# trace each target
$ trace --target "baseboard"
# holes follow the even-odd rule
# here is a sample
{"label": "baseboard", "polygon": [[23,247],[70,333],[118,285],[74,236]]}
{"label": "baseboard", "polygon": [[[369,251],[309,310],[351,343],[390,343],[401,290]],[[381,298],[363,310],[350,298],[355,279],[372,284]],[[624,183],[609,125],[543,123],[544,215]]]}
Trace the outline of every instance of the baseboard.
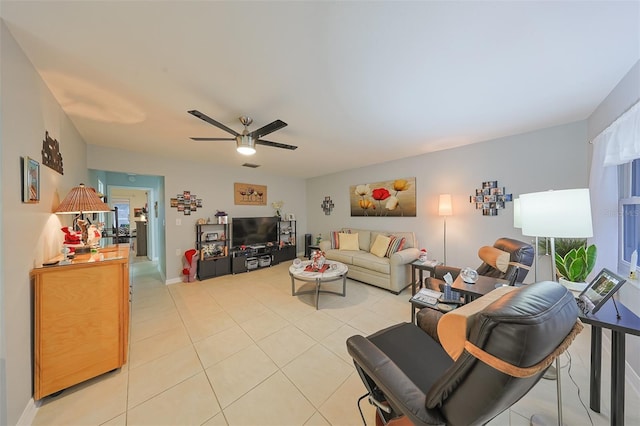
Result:
{"label": "baseboard", "polygon": [[36,415],[39,405],[40,404],[36,404],[33,398],[30,398],[22,414],[18,420],[16,426],[28,426],[32,425]]}
{"label": "baseboard", "polygon": [[164,281],[166,285],[180,283],[182,282],[182,279],[180,278],[175,278],[167,280]]}

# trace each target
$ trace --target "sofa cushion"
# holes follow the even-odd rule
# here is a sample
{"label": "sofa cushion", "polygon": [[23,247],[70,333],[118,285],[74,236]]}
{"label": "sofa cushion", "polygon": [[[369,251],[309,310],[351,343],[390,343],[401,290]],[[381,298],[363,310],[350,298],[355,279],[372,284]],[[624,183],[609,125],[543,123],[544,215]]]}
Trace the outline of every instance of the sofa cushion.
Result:
{"label": "sofa cushion", "polygon": [[332,249],[338,249],[339,247],[339,232],[337,231],[332,231],[334,232],[330,232],[330,236],[331,246]]}
{"label": "sofa cushion", "polygon": [[339,250],[359,250],[358,237],[357,233],[352,234],[344,233],[339,233]]}
{"label": "sofa cushion", "polygon": [[353,251],[334,249],[332,249],[325,252],[326,259],[337,261],[343,263],[347,265],[353,265],[353,256],[359,252],[357,251]]}
{"label": "sofa cushion", "polygon": [[388,258],[384,257],[378,257],[373,254],[362,251],[354,252],[352,260],[353,265],[368,269],[377,272],[385,274],[390,274],[390,263]]}
{"label": "sofa cushion", "polygon": [[379,257],[385,257],[388,248],[391,241],[391,238],[385,236],[381,234],[378,234],[371,248],[370,252],[375,255]]}
{"label": "sofa cushion", "polygon": [[389,244],[385,255],[386,257],[390,257],[395,253],[403,249],[406,242],[406,240],[404,237],[392,236],[391,235]]}
{"label": "sofa cushion", "polygon": [[354,234],[358,233],[359,249],[365,251],[370,251],[371,239],[371,232],[370,230],[351,228],[343,228],[343,232],[348,233]]}

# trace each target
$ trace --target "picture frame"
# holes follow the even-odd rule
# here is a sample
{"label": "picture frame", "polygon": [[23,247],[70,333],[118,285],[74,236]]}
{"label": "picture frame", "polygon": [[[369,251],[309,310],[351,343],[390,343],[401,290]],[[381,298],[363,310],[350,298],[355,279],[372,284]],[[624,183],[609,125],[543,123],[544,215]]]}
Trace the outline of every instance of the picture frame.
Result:
{"label": "picture frame", "polygon": [[362,183],[349,186],[349,196],[351,217],[416,217],[417,202],[416,195],[416,177],[407,177],[397,179]]}
{"label": "picture frame", "polygon": [[235,183],[234,184],[234,205],[253,205],[258,206],[267,204],[267,186],[263,185],[243,183]]}
{"label": "picture frame", "polygon": [[295,217],[296,216],[292,213],[287,213],[285,219],[285,220],[290,221],[296,220]]}
{"label": "picture frame", "polygon": [[590,314],[594,314],[604,305],[607,300],[613,296],[626,281],[625,279],[605,268],[604,267],[579,295],[578,299],[583,301]]}
{"label": "picture frame", "polygon": [[22,199],[22,203],[38,203],[40,200],[40,163],[26,155],[22,160],[22,167],[23,175],[22,184],[23,182]]}

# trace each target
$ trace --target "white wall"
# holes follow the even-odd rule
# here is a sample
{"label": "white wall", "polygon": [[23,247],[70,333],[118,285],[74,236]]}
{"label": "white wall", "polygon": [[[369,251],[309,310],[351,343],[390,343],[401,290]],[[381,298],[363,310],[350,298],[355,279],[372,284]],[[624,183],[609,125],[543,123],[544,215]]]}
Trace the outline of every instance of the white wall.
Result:
{"label": "white wall", "polygon": [[[394,231],[416,231],[419,247],[427,249],[431,257],[443,260],[443,219],[436,214],[439,193],[451,193],[453,200],[453,216],[447,218],[447,263],[451,265],[477,267],[480,263],[476,252],[482,245],[492,245],[497,238],[504,236],[529,241],[530,237],[523,237],[519,229],[513,228],[513,202],[508,202],[505,210],[499,212],[498,216],[484,216],[469,201],[469,197],[485,181],[495,180],[516,198],[519,194],[550,189],[564,189],[588,186],[586,122],[583,121],[462,147],[311,179],[307,183],[307,202],[309,230],[315,235],[320,232],[326,237],[328,232],[345,226]],[[417,218],[350,217],[349,202],[349,185],[400,178],[415,177],[417,190]],[[331,215],[326,216],[319,206],[327,194],[332,197],[335,207]],[[542,257],[540,275],[541,279],[551,279],[548,258]],[[531,272],[527,278],[528,283],[534,278]]]}
{"label": "white wall", "polygon": [[[42,261],[57,255],[61,247],[63,239],[61,225],[71,225],[71,216],[57,216],[51,213],[71,188],[87,180],[85,143],[53,97],[7,29],[4,22],[0,21],[0,59],[1,66],[0,103],[2,114],[0,136],[2,155],[2,262],[1,283],[3,294],[0,310],[5,326],[2,332],[5,345],[1,354],[5,358],[6,392],[2,405],[6,405],[6,411],[2,415],[2,424],[16,424],[31,399],[32,392],[32,299],[29,273],[34,266],[41,265]],[[42,163],[41,149],[46,130],[53,139],[58,139],[63,158],[64,176],[41,164],[40,169],[40,184],[41,198],[39,204],[21,204],[20,157],[29,156]]]}
{"label": "white wall", "polygon": [[[270,204],[274,201],[284,200],[283,212],[295,213],[297,219],[298,243],[298,251],[302,252],[304,248],[302,236],[306,228],[306,209],[305,180],[268,175],[257,169],[227,167],[179,161],[150,154],[143,154],[128,152],[124,155],[123,151],[90,145],[87,148],[89,168],[94,169],[137,174],[163,176],[165,189],[164,197],[166,201],[162,207],[166,216],[166,282],[175,282],[181,279],[182,261],[184,251],[195,246],[195,225],[198,218],[213,217],[217,210],[225,211],[230,217],[271,216],[276,213]],[[267,186],[267,206],[246,206],[234,205],[234,182],[245,183],[253,183]],[[186,216],[169,205],[169,199],[186,190],[203,199],[203,208]],[[179,219],[182,225],[176,224]]]}

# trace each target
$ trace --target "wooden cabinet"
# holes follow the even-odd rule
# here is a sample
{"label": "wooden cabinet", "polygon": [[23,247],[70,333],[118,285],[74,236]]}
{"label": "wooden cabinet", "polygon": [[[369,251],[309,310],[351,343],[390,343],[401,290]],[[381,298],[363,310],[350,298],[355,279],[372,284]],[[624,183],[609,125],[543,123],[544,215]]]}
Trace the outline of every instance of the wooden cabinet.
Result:
{"label": "wooden cabinet", "polygon": [[97,254],[78,255],[69,265],[60,265],[37,268],[32,271],[34,291],[34,399],[38,400],[46,396],[120,367],[126,363],[127,357],[129,322],[129,251],[128,244],[116,247],[103,249]]}

